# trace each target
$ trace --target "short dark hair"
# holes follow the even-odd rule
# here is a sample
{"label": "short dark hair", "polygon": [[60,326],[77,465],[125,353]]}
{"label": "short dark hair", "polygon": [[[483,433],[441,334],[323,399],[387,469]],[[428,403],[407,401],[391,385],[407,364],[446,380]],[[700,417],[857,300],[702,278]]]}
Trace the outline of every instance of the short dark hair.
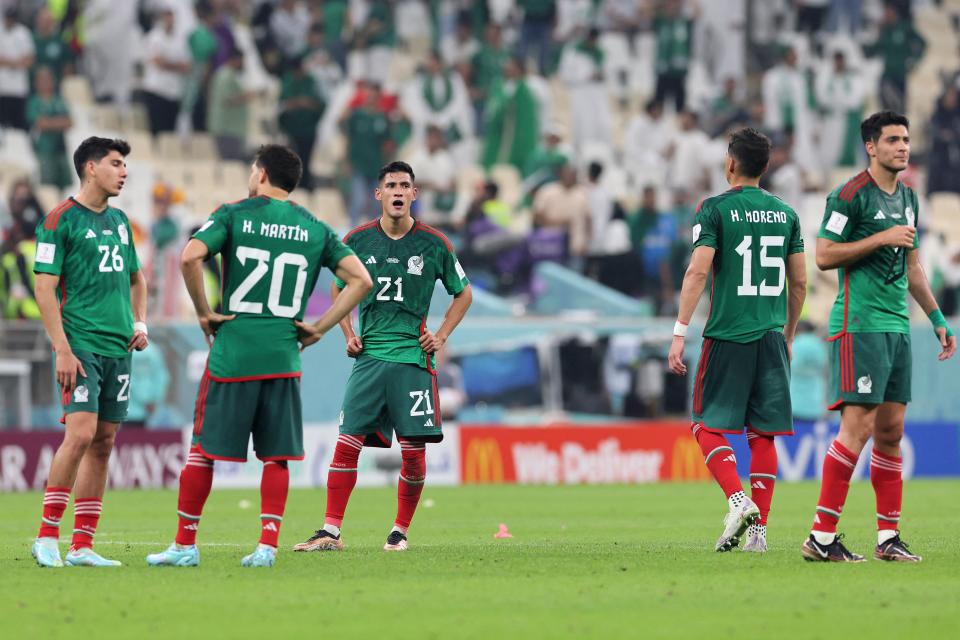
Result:
{"label": "short dark hair", "polygon": [[909,129],[909,121],[907,117],[901,114],[891,111],[881,111],[871,115],[860,124],[861,136],[863,143],[872,142],[876,143],[881,136],[883,127],[893,125],[901,125]]}
{"label": "short dark hair", "polygon": [[755,129],[747,127],[736,131],[731,134],[728,149],[728,153],[737,161],[740,174],[746,177],[760,177],[766,169],[769,161],[771,142],[767,136]]}
{"label": "short dark hair", "polygon": [[596,180],[602,175],[604,167],[601,162],[595,161],[591,161],[588,166],[588,176],[590,180]]}
{"label": "short dark hair", "polygon": [[302,162],[299,156],[290,148],[282,145],[274,144],[267,144],[261,146],[256,153],[254,159],[254,164],[265,171],[269,181],[272,186],[288,192],[294,191],[299,183],[303,172]]}
{"label": "short dark hair", "polygon": [[383,180],[388,173],[408,173],[412,182],[415,182],[415,177],[413,169],[408,163],[401,161],[393,161],[381,168],[378,174],[378,183],[383,181]]}
{"label": "short dark hair", "polygon": [[131,152],[130,146],[125,140],[105,138],[91,136],[84,140],[73,153],[73,161],[76,173],[82,182],[84,176],[83,171],[86,163],[90,161],[98,162],[108,155],[111,151],[116,151],[125,157]]}

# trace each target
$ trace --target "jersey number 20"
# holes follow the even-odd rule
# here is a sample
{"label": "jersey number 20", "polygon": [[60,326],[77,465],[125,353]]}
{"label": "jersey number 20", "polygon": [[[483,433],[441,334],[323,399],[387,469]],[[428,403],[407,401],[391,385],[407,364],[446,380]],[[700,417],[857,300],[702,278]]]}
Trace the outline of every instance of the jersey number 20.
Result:
{"label": "jersey number 20", "polygon": [[776,297],[783,292],[785,280],[785,263],[782,256],[767,256],[768,247],[783,247],[785,239],[783,236],[760,236],[760,266],[767,268],[776,268],[778,272],[776,286],[768,285],[766,279],[761,280],[759,288],[752,283],[752,252],[751,247],[754,236],[745,236],[735,250],[743,259],[742,267],[743,283],[737,286],[737,296],[757,296],[759,291],[759,296]]}
{"label": "jersey number 20", "polygon": [[[244,266],[249,259],[255,261],[255,267],[240,284],[229,298],[228,305],[229,311],[259,314],[263,312],[263,303],[244,300],[244,298],[272,268],[271,282],[266,306],[275,317],[294,318],[300,310],[307,277],[307,258],[300,254],[285,252],[280,254],[271,262],[270,251],[242,246],[236,249],[237,260]],[[296,267],[297,272],[291,305],[281,305],[280,296],[283,285],[285,270],[289,266]]]}

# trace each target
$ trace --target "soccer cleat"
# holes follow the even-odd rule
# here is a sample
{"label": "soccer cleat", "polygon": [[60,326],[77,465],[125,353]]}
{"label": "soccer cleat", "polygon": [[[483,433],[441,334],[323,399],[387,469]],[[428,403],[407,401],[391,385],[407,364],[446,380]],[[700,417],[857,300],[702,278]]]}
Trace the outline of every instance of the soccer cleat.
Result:
{"label": "soccer cleat", "polygon": [[909,551],[907,543],[901,540],[898,531],[897,535],[877,546],[874,553],[874,558],[879,560],[901,562],[921,562],[922,557]]}
{"label": "soccer cleat", "polygon": [[32,555],[40,567],[51,568],[57,568],[65,566],[60,555],[57,538],[49,537],[42,537],[36,539],[33,544],[31,551]]}
{"label": "soccer cleat", "polygon": [[323,529],[320,529],[306,541],[297,544],[293,546],[293,550],[301,552],[310,551],[339,551],[343,549],[343,544],[339,535],[335,536]]}
{"label": "soccer cleat", "polygon": [[407,539],[406,535],[399,531],[393,530],[390,533],[384,546],[384,551],[406,551],[408,547]]}
{"label": "soccer cleat", "polygon": [[837,534],[834,540],[830,544],[824,545],[818,543],[812,533],[801,547],[801,552],[805,560],[813,562],[842,562],[855,563],[864,562],[865,558],[861,555],[849,551],[842,543],[843,534]]}
{"label": "soccer cleat", "polygon": [[271,546],[262,544],[258,544],[254,552],[244,557],[241,562],[241,567],[271,567],[275,565],[277,549]]}
{"label": "soccer cleat", "polygon": [[740,539],[749,526],[756,523],[760,516],[759,507],[749,498],[745,498],[743,503],[738,507],[731,508],[724,520],[724,532],[716,542],[715,549],[718,553],[729,551],[738,546]]}
{"label": "soccer cleat", "polygon": [[64,560],[65,566],[82,567],[118,567],[123,565],[120,561],[107,559],[96,553],[92,548],[87,547],[75,548],[71,548]]}
{"label": "soccer cleat", "polygon": [[767,545],[764,534],[762,533],[757,525],[751,525],[747,532],[747,541],[743,547],[743,551],[748,552],[763,553],[767,552]]}
{"label": "soccer cleat", "polygon": [[195,567],[199,565],[200,561],[199,551],[196,545],[193,545],[181,547],[174,543],[164,551],[146,556],[146,561],[149,566],[165,566],[188,567]]}

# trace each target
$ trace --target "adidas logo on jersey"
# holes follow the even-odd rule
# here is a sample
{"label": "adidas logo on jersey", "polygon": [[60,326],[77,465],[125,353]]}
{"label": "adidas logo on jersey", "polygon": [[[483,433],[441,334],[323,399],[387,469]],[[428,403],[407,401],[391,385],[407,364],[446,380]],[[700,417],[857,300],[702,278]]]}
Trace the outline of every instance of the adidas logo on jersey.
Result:
{"label": "adidas logo on jersey", "polygon": [[374,256],[371,255],[365,262],[365,264],[372,265],[372,264],[376,264],[377,262]]}
{"label": "adidas logo on jersey", "polygon": [[877,210],[879,211],[875,214],[874,219],[877,220],[886,219],[886,217],[882,210]]}
{"label": "adidas logo on jersey", "polygon": [[428,418],[424,424],[424,427],[434,427],[434,423],[433,423],[432,419]]}
{"label": "adidas logo on jersey", "polygon": [[92,238],[96,238],[96,234],[95,233],[92,229],[88,229],[85,236],[86,239]]}
{"label": "adidas logo on jersey", "polygon": [[274,532],[278,531],[278,527],[276,525],[273,521],[269,521],[263,526],[263,530],[265,531],[269,531]]}

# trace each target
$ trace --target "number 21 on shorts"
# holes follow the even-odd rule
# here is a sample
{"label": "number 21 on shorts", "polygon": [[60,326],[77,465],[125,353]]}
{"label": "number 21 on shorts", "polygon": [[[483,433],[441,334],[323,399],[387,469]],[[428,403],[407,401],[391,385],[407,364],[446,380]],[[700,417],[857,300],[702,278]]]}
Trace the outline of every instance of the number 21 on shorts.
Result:
{"label": "number 21 on shorts", "polygon": [[414,417],[428,415],[433,415],[434,411],[431,402],[431,389],[424,391],[413,391],[409,392],[409,396],[413,399],[413,405],[410,411],[410,416]]}

